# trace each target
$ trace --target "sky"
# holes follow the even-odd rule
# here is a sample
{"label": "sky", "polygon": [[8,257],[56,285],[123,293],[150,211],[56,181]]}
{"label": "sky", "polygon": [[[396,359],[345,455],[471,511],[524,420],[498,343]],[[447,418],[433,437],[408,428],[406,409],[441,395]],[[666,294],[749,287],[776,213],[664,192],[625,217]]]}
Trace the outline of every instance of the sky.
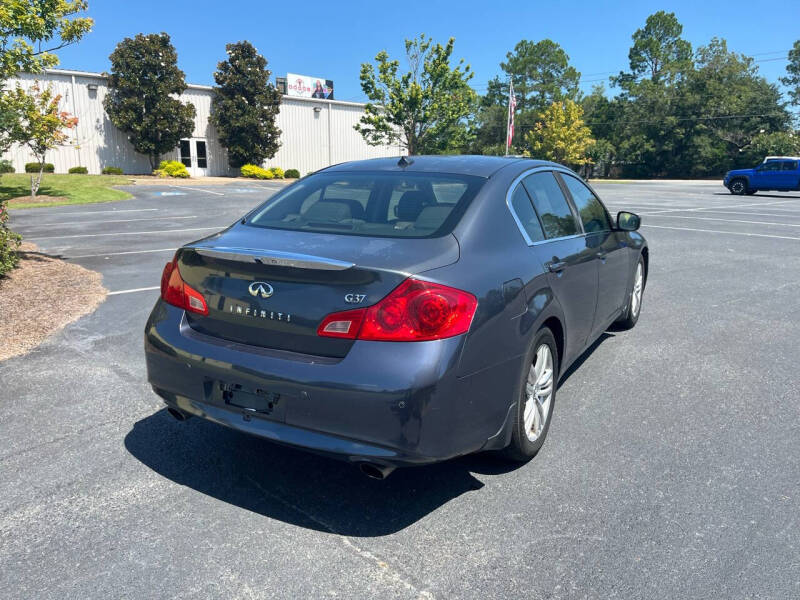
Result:
{"label": "sky", "polygon": [[800,1],[790,0],[768,10],[753,0],[682,0],[673,2],[581,0],[566,2],[523,1],[497,3],[462,0],[457,2],[404,0],[399,2],[328,1],[276,2],[233,0],[156,1],[150,0],[89,0],[88,15],[95,19],[95,29],[77,45],[60,50],[61,68],[100,72],[110,70],[108,57],[118,42],[137,33],[168,32],[176,48],[179,64],[189,83],[212,85],[216,64],[225,58],[225,43],[248,39],[267,59],[274,78],[289,72],[333,80],[337,100],[365,101],[358,79],[361,63],[371,61],[381,49],[403,62],[403,40],[424,33],[443,43],[450,37],[455,37],[454,58],[464,58],[476,75],[470,84],[482,94],[489,79],[501,73],[499,64],[519,40],[553,39],[568,53],[572,65],[582,73],[581,87],[586,91],[627,67],[632,32],[643,26],[648,15],[659,10],[674,11],[684,27],[683,37],[695,47],[706,44],[714,36],[726,38],[729,49],[755,57],[762,75],[773,82],[785,74],[786,54],[800,35]]}

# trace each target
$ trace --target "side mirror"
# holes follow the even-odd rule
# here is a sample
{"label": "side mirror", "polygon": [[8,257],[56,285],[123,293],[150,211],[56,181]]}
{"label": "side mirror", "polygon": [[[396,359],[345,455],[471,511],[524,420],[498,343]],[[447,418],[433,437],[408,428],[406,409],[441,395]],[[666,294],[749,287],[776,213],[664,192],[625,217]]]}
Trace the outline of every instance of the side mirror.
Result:
{"label": "side mirror", "polygon": [[625,231],[634,231],[638,230],[641,224],[641,221],[639,216],[633,213],[625,211],[620,211],[617,216],[617,229]]}

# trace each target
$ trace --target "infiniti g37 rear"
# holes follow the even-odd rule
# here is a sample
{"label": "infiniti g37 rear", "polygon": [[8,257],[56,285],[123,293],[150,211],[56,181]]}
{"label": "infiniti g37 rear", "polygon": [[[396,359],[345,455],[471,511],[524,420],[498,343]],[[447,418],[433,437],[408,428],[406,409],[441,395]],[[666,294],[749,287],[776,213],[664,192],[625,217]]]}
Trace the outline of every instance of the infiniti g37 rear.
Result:
{"label": "infiniti g37 rear", "polygon": [[163,271],[160,297],[146,325],[145,346],[149,381],[176,417],[198,416],[257,436],[358,462],[367,473],[382,478],[395,467],[438,461],[481,450],[501,450],[513,459],[526,460],[538,451],[548,433],[559,375],[614,321],[631,328],[639,317],[647,273],[648,249],[635,214],[621,212],[613,222],[593,190],[571,171],[550,162],[489,157],[418,157],[412,160],[382,159],[333,166],[291,185],[222,232],[182,247]]}

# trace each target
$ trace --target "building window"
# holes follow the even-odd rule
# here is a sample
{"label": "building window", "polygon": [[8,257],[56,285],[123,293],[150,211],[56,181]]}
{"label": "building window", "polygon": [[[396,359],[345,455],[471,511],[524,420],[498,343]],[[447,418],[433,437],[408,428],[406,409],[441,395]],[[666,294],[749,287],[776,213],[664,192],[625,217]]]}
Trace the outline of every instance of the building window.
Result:
{"label": "building window", "polygon": [[196,141],[197,164],[198,168],[204,169],[207,168],[207,156],[206,141]]}
{"label": "building window", "polygon": [[190,142],[189,140],[180,140],[180,161],[187,167],[191,167],[192,165],[191,161]]}

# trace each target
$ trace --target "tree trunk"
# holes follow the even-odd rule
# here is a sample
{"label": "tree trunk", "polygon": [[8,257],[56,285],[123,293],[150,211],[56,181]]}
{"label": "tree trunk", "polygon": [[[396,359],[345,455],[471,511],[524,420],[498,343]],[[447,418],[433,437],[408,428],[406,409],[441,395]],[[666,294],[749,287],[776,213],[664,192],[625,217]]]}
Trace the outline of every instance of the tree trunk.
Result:
{"label": "tree trunk", "polygon": [[34,178],[34,175],[31,176],[31,198],[34,200],[40,188],[43,175],[44,168],[44,164],[43,160],[40,164],[40,168],[38,173]]}
{"label": "tree trunk", "polygon": [[160,162],[159,159],[160,158],[158,154],[150,154],[149,157],[150,163],[153,171],[157,169]]}
{"label": "tree trunk", "polygon": [[407,141],[407,152],[409,156],[413,156],[415,152],[415,141],[413,133],[409,134],[407,133],[406,137]]}

